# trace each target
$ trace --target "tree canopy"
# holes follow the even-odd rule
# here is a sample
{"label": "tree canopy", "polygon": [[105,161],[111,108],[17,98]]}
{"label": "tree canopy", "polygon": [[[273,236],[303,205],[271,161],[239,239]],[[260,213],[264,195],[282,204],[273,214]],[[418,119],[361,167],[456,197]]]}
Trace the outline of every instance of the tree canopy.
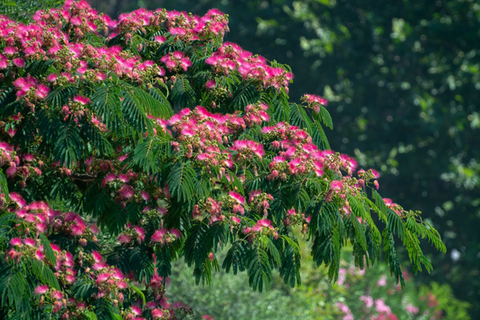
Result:
{"label": "tree canopy", "polygon": [[[214,8],[201,17],[177,11],[141,9],[121,15],[117,21],[92,9],[86,2],[67,1],[62,8],[39,11],[33,17],[34,23],[24,24],[4,16],[0,18],[0,95],[2,212],[0,218],[0,250],[5,258],[0,261],[0,315],[10,318],[149,319],[181,319],[192,312],[181,305],[166,302],[164,280],[171,275],[171,264],[178,259],[190,267],[197,282],[210,283],[213,270],[246,271],[251,288],[260,291],[270,287],[274,268],[290,287],[300,284],[301,257],[295,227],[312,243],[311,255],[317,266],[327,265],[329,277],[335,280],[339,277],[341,248],[351,242],[354,265],[362,269],[384,259],[398,284],[405,285],[396,251],[398,239],[406,249],[415,272],[433,268],[420,247],[420,239],[426,239],[440,251],[446,251],[438,232],[415,211],[407,210],[378,194],[378,173],[371,169],[359,169],[354,158],[331,150],[324,129],[334,127],[324,98],[306,93],[298,104],[289,102],[289,85],[294,77],[289,67],[222,40],[228,29],[227,16]],[[215,253],[222,248],[228,251],[222,263],[217,260]]]}
{"label": "tree canopy", "polygon": [[[413,1],[409,0],[393,2],[332,0],[312,1],[257,0],[229,1],[203,0],[199,1],[179,0],[175,2],[176,9],[203,12],[213,6],[231,15],[231,31],[226,40],[235,42],[264,56],[290,65],[296,77],[290,88],[291,97],[296,102],[305,91],[322,95],[329,99],[329,107],[337,134],[329,135],[330,145],[336,150],[354,155],[362,166],[376,168],[382,175],[383,195],[400,201],[406,207],[421,210],[424,217],[440,230],[448,250],[448,255],[437,255],[426,246],[426,251],[440,268],[436,268],[431,275],[415,277],[425,284],[432,280],[451,283],[457,296],[472,303],[472,318],[480,318],[480,289],[478,256],[480,241],[478,237],[480,172],[478,132],[479,128],[478,91],[480,84],[478,76],[479,54],[476,42],[479,25],[478,2],[465,0]],[[162,6],[171,9],[172,3],[163,0],[119,1],[108,9],[113,16],[125,9],[131,10],[140,4],[151,8]],[[105,6],[103,1],[91,1],[97,7]]]}

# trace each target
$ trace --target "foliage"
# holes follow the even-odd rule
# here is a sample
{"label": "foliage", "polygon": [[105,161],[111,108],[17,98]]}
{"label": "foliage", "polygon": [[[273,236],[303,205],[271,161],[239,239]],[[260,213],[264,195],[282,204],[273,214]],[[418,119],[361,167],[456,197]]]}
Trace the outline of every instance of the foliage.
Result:
{"label": "foliage", "polygon": [[235,320],[250,319],[254,320],[283,319],[300,319],[304,320],[327,319],[400,319],[470,319],[467,312],[469,305],[454,298],[448,285],[435,283],[428,285],[415,285],[408,273],[404,273],[406,277],[407,285],[403,290],[387,277],[388,269],[383,265],[376,265],[366,270],[361,270],[352,266],[351,255],[353,247],[347,246],[342,254],[339,280],[335,284],[328,280],[328,269],[323,267],[317,268],[309,256],[308,246],[303,246],[305,240],[301,240],[302,246],[302,286],[293,289],[284,284],[279,276],[275,274],[272,288],[269,292],[260,294],[247,289],[244,284],[248,281],[246,273],[235,276],[222,272],[215,275],[211,285],[207,287],[195,286],[188,269],[183,268],[180,263],[174,263],[171,282],[167,286],[167,295],[172,298],[179,299],[196,311],[195,319],[200,319],[206,314],[216,319]]}
{"label": "foliage", "polygon": [[48,8],[61,7],[64,1],[62,0],[25,0],[19,1],[7,0],[3,0],[0,9],[0,15],[6,15],[15,20],[25,22],[29,21],[35,12],[41,9],[43,10]]}
{"label": "foliage", "polygon": [[[164,281],[172,273],[172,263],[181,260],[192,269],[196,282],[211,283],[213,270],[246,271],[251,288],[261,291],[270,288],[275,268],[285,283],[293,287],[300,284],[300,248],[292,227],[300,226],[313,244],[311,254],[317,266],[324,264],[331,279],[339,278],[341,249],[349,242],[353,244],[354,265],[362,268],[384,259],[398,284],[405,285],[394,243],[400,238],[416,271],[433,268],[420,247],[418,239],[428,239],[439,251],[446,251],[437,231],[421,218],[419,212],[406,210],[378,194],[378,174],[373,170],[358,170],[354,158],[324,148],[329,145],[322,124],[332,127],[325,98],[304,94],[301,104],[288,102],[288,86],[293,76],[288,67],[251,53],[232,43],[223,43],[228,18],[215,8],[202,17],[161,9],[150,11],[142,9],[120,16],[117,22],[93,10],[86,2],[67,1],[63,8],[36,12],[33,24],[25,25],[5,17],[0,18],[0,60],[1,176],[2,198],[0,248],[3,258],[0,263],[0,313],[7,318],[148,319],[182,319],[191,316],[191,309],[166,302]],[[228,250],[221,266],[214,254],[221,249]]]}
{"label": "foliage", "polygon": [[[384,196],[398,198],[407,207],[418,209],[441,232],[448,250],[448,255],[436,255],[427,248],[427,252],[440,268],[436,268],[429,277],[419,276],[417,280],[427,283],[433,279],[451,284],[456,296],[472,303],[472,318],[480,318],[480,285],[478,257],[480,239],[478,235],[480,171],[478,138],[479,122],[478,100],[479,78],[479,54],[476,42],[479,25],[478,2],[459,0],[381,2],[364,0],[299,0],[295,1],[275,0],[245,0],[241,1],[215,0],[177,0],[174,7],[200,12],[214,6],[231,15],[231,31],[226,38],[271,59],[290,64],[297,80],[289,88],[294,100],[306,91],[325,95],[330,101],[329,108],[338,134],[328,137],[333,148],[349,154],[354,154],[361,165],[376,168],[382,173],[381,184],[385,187]],[[168,9],[171,3],[164,0],[122,1],[122,8],[132,9],[139,5],[150,7],[164,6]],[[121,12],[110,6],[112,16]],[[106,4],[98,2],[98,7]]]}

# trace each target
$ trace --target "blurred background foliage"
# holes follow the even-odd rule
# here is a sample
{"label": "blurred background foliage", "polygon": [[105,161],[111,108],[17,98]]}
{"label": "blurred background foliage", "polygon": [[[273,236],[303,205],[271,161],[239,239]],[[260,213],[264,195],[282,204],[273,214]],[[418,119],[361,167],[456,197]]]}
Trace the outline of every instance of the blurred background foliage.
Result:
{"label": "blurred background foliage", "polygon": [[[447,255],[438,255],[432,250],[431,260],[435,268],[432,274],[423,273],[414,278],[420,287],[433,281],[450,284],[456,297],[472,303],[470,314],[473,319],[480,319],[480,205],[480,72],[480,2],[476,0],[407,0],[385,1],[361,0],[306,0],[296,1],[274,0],[91,0],[91,5],[115,18],[122,13],[142,7],[153,9],[160,7],[203,14],[213,6],[230,15],[230,31],[225,40],[238,43],[245,49],[291,66],[296,78],[290,88],[291,101],[298,101],[303,93],[321,94],[328,98],[336,132],[327,133],[333,149],[356,156],[361,166],[381,170],[381,193],[409,209],[421,210],[425,219],[430,220],[441,233],[448,249]],[[0,11],[24,19],[33,7],[55,5],[59,1],[19,1],[3,0]],[[220,275],[221,279],[213,288],[221,289],[224,282],[245,281]],[[274,306],[287,313],[293,311],[280,301]],[[245,288],[245,295],[255,296]]]}
{"label": "blurred background foliage", "polygon": [[[278,275],[274,280],[272,290],[261,293],[254,292],[246,285],[248,278],[246,274],[240,273],[235,276],[221,272],[217,273],[209,286],[196,286],[192,274],[192,270],[181,263],[175,263],[171,279],[167,288],[167,295],[172,299],[179,300],[191,307],[195,312],[195,320],[199,320],[207,314],[217,320],[331,320],[338,319],[351,320],[355,319],[372,320],[427,320],[432,319],[455,320],[470,320],[468,313],[469,304],[454,298],[450,285],[433,282],[427,285],[416,285],[409,274],[405,273],[407,285],[402,291],[390,276],[386,265],[377,265],[364,272],[354,267],[351,257],[351,247],[346,247],[343,252],[339,280],[334,284],[328,280],[328,268],[317,268],[311,258],[305,241],[301,241],[303,263],[301,272],[302,278],[302,286],[293,289],[286,285]],[[217,259],[222,260],[222,253]],[[370,306],[366,303],[370,298]]]}

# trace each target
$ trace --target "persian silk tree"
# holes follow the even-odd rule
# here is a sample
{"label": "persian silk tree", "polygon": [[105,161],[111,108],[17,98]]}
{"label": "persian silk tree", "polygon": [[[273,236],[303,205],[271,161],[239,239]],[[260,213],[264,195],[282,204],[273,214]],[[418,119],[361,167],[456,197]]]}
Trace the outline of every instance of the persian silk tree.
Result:
{"label": "persian silk tree", "polygon": [[[323,127],[333,127],[324,98],[306,94],[300,104],[288,102],[288,86],[293,77],[288,67],[253,54],[232,43],[222,43],[228,29],[226,16],[214,8],[202,17],[175,11],[141,9],[121,16],[116,22],[92,9],[86,2],[67,2],[63,8],[36,12],[33,24],[21,24],[4,16],[0,18],[0,176],[1,194],[0,237],[0,318],[76,319],[181,319],[191,312],[180,303],[169,303],[165,297],[165,279],[171,274],[171,262],[181,259],[192,269],[197,282],[210,282],[213,270],[246,271],[251,288],[261,291],[270,285],[274,268],[291,287],[300,284],[300,253],[293,229],[298,228],[312,244],[311,254],[317,265],[326,264],[332,279],[338,278],[341,248],[349,242],[353,245],[354,264],[361,268],[385,259],[397,282],[404,283],[394,241],[403,241],[415,271],[432,268],[420,249],[420,238],[426,238],[441,251],[445,250],[437,231],[420,219],[419,212],[408,211],[377,194],[378,174],[373,170],[358,170],[354,158],[331,151]],[[215,255],[220,248],[228,251],[221,264]]]}

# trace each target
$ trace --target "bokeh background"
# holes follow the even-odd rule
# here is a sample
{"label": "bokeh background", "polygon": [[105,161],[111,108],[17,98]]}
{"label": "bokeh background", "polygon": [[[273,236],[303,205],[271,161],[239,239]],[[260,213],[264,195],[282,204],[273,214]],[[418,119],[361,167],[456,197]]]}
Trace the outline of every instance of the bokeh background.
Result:
{"label": "bokeh background", "polygon": [[[326,96],[334,122],[334,130],[327,133],[332,149],[355,156],[363,168],[374,168],[381,172],[381,194],[409,209],[419,210],[439,230],[448,249],[447,255],[438,254],[427,242],[423,244],[435,269],[430,273],[424,272],[413,278],[415,289],[436,282],[452,289],[455,297],[472,305],[469,311],[471,319],[480,319],[480,121],[480,0],[302,0],[298,1],[268,0],[90,0],[91,6],[114,17],[141,7],[185,11],[200,15],[215,7],[228,14],[230,31],[225,40],[237,43],[245,49],[291,66],[296,79],[290,86],[290,99],[297,102],[305,92]],[[185,298],[206,296],[207,292],[197,288],[185,277],[185,281],[176,283],[173,291]],[[228,283],[237,281],[237,289],[246,284],[221,274],[220,280],[209,289],[212,298]],[[292,293],[280,285],[273,296],[291,298]],[[26,13],[31,6],[60,1],[29,1],[22,12]],[[290,303],[279,298],[273,308],[281,309]],[[259,296],[248,296],[252,309]],[[257,319],[284,319],[265,314]]]}

